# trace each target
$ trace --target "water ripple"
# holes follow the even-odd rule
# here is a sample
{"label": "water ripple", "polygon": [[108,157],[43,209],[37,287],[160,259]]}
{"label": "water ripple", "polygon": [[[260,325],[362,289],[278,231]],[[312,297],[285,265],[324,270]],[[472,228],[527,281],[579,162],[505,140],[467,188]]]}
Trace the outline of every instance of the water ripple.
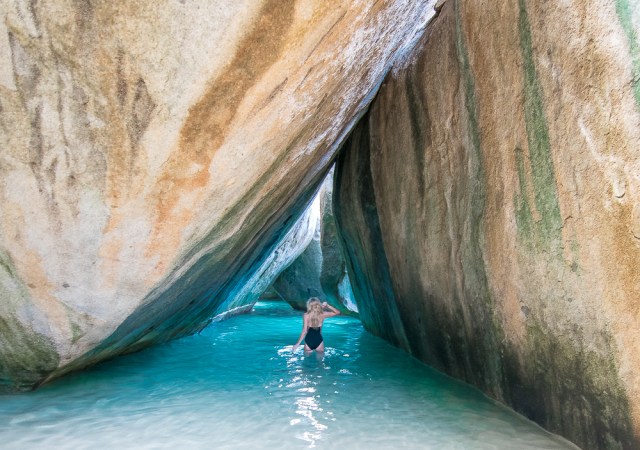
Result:
{"label": "water ripple", "polygon": [[355,319],[341,317],[327,321],[323,328],[327,349],[324,355],[292,353],[292,344],[300,333],[301,316],[283,304],[258,304],[251,314],[216,323],[199,334],[105,363],[84,372],[75,374],[32,393],[0,397],[0,441],[3,449],[93,449],[97,447],[126,449],[203,448],[229,449],[256,448],[298,449],[302,448],[397,449],[550,449],[571,448],[566,442],[486,398],[476,390],[443,376],[366,332]]}

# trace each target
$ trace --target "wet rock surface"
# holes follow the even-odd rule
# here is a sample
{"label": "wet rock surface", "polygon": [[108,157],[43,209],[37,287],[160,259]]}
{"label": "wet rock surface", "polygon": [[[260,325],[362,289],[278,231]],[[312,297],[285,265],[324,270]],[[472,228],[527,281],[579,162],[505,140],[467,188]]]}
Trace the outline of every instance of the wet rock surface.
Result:
{"label": "wet rock surface", "polygon": [[337,217],[347,252],[351,279],[364,325],[442,371],[471,383],[549,429],[586,448],[638,448],[640,444],[640,311],[637,300],[640,296],[640,243],[637,238],[637,204],[640,197],[640,99],[637,80],[637,40],[628,2],[586,2],[542,3],[524,0],[504,3],[448,0],[412,54],[393,68],[367,114],[354,130],[338,162]]}
{"label": "wet rock surface", "polygon": [[393,60],[418,36],[432,10],[427,1],[388,0],[357,4],[347,1],[192,1],[26,2],[4,1],[0,31],[0,148],[0,342],[0,389],[27,388],[72,369],[200,330],[260,268],[311,200],[343,138],[365,106]]}

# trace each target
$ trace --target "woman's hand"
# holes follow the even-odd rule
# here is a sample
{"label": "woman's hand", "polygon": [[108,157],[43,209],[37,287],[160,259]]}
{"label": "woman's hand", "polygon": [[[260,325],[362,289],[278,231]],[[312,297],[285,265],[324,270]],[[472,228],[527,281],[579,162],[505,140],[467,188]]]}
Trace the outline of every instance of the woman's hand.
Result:
{"label": "woman's hand", "polygon": [[322,302],[322,306],[324,310],[325,308],[329,310],[329,312],[324,312],[323,315],[325,318],[334,316],[340,314],[340,311],[336,308],[326,302]]}
{"label": "woman's hand", "polygon": [[296,345],[293,345],[292,349],[292,353],[295,353],[297,349],[299,346],[299,344],[294,344]]}

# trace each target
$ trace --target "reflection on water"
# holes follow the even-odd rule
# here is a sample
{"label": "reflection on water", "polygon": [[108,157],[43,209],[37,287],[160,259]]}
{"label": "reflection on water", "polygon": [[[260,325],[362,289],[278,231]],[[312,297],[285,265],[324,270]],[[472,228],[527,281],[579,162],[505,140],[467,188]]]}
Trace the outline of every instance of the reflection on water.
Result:
{"label": "reflection on water", "polygon": [[284,304],[265,303],[258,305],[253,313],[215,324],[200,334],[105,363],[88,371],[75,374],[32,393],[0,397],[0,446],[4,449],[93,449],[97,447],[127,449],[187,448],[246,449],[264,448],[489,449],[549,449],[570,448],[568,444],[484,397],[478,391],[443,376],[365,332],[357,320],[340,317],[327,320],[323,328],[326,345],[326,354],[291,354],[291,344],[299,337],[301,316]]}
{"label": "reflection on water", "polygon": [[[325,354],[314,352],[301,357],[292,355],[290,347],[278,352],[287,358],[287,365],[292,382],[288,384],[287,388],[296,390],[299,394],[294,401],[297,407],[296,412],[302,418],[292,418],[289,423],[292,427],[298,425],[303,431],[296,434],[297,438],[308,443],[310,448],[316,447],[316,442],[321,439],[323,431],[329,428],[323,421],[335,420],[331,411],[327,411],[323,417],[324,410],[320,403],[320,394],[317,389],[322,377],[321,373],[316,375],[313,370],[307,371],[303,368],[316,367],[320,369],[331,369],[323,364]],[[307,361],[311,361],[310,365]]]}

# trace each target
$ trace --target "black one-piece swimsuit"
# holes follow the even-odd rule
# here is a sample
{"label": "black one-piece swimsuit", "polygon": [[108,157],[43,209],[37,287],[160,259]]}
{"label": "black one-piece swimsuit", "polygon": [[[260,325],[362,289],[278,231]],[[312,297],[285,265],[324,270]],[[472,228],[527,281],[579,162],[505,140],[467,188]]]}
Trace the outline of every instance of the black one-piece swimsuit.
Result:
{"label": "black one-piece swimsuit", "polygon": [[310,349],[315,350],[323,342],[323,338],[321,334],[321,327],[309,327],[305,337],[305,342]]}

